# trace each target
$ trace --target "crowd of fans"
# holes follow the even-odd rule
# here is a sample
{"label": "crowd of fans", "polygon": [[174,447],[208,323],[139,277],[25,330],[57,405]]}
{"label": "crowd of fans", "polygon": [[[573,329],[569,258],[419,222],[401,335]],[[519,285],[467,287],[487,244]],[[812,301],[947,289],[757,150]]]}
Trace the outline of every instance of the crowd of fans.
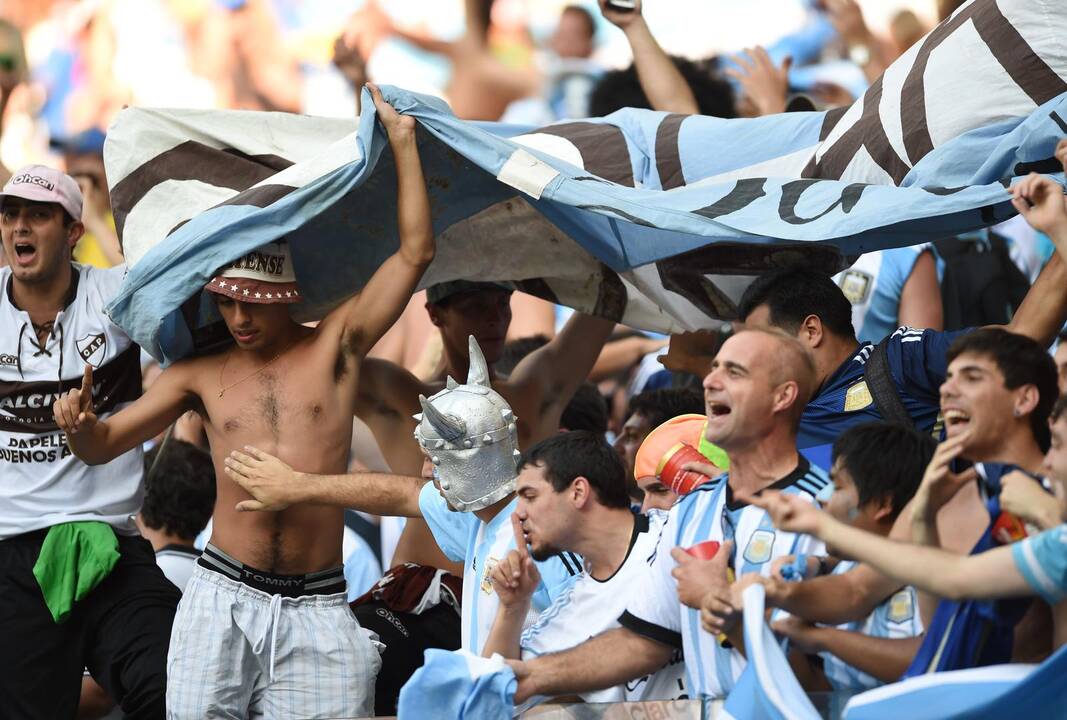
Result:
{"label": "crowd of fans", "polygon": [[[311,329],[289,321],[285,305],[249,303],[247,291],[293,280],[225,269],[209,285],[238,349],[162,368],[103,316],[124,269],[103,160],[106,125],[125,103],[315,112],[333,92],[332,112],[357,114],[364,83],[389,79],[387,68],[366,61],[387,36],[448,60],[446,96],[458,117],[536,125],[634,107],[729,118],[845,106],[928,29],[910,9],[895,14],[887,36],[871,31],[856,0],[812,2],[810,24],[776,44],[698,61],[668,55],[646,23],[640,2],[564,6],[554,31],[536,52],[492,0],[467,0],[464,32],[452,42],[402,27],[370,0],[303,51],[281,40],[299,16],[299,2],[81,2],[16,3],[0,23],[0,158],[1,192],[0,431],[5,433],[0,498],[0,577],[4,660],[23,668],[0,683],[0,704],[15,717],[322,717],[396,714],[400,691],[431,648],[507,657],[517,679],[516,706],[556,698],[601,702],[724,697],[745,667],[742,593],[759,582],[804,690],[857,692],[917,674],[1010,662],[1040,662],[1067,641],[1067,216],[1062,187],[1034,174],[1010,189],[1018,217],[989,229],[867,255],[832,277],[804,264],[767,273],[746,289],[734,324],[665,339],[471,279],[413,291],[435,251],[412,119],[398,114],[368,85],[397,161],[401,246],[361,292]],[[607,69],[594,52],[608,24],[623,32],[634,60],[627,68]],[[101,519],[115,529],[104,545],[82,522]],[[284,246],[262,254],[290,269]],[[86,556],[105,568],[89,581]],[[945,2],[936,11],[944,19],[961,3]],[[11,409],[46,408],[46,419]],[[1055,153],[1067,168],[1067,139]]]}

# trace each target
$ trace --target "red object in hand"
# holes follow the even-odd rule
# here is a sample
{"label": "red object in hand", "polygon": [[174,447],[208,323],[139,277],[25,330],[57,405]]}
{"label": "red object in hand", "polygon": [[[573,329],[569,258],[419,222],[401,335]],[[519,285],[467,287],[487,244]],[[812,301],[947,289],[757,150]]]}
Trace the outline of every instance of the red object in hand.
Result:
{"label": "red object in hand", "polygon": [[1028,535],[1026,528],[1020,519],[1012,514],[1005,512],[1001,512],[994,523],[992,529],[992,538],[1002,544],[1010,544],[1026,538]]}
{"label": "red object in hand", "polygon": [[715,556],[720,547],[719,541],[712,541],[708,540],[694,545],[686,549],[687,553],[696,558],[702,560],[710,560]]}
{"label": "red object in hand", "polygon": [[699,472],[683,469],[684,464],[692,462],[706,464],[710,464],[707,458],[692,446],[683,442],[679,442],[662,456],[656,473],[662,483],[679,495],[684,495],[711,478]]}

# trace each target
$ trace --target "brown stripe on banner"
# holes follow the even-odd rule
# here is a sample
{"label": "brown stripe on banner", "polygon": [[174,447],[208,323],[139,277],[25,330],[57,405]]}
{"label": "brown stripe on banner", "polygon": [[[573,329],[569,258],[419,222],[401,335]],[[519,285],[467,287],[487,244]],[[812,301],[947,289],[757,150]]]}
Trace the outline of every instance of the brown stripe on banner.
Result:
{"label": "brown stripe on banner", "polygon": [[548,284],[543,278],[533,278],[528,279],[512,281],[517,290],[555,304],[560,304],[560,300]]}
{"label": "brown stripe on banner", "polygon": [[879,117],[878,110],[883,89],[881,76],[868,88],[863,97],[863,109],[860,119],[841,135],[827,150],[818,161],[813,156],[801,174],[801,178],[809,178],[838,180],[860,149],[865,148],[874,162],[890,176],[895,184],[899,185],[910,169],[892,147]]}
{"label": "brown stripe on banner", "polygon": [[597,290],[597,298],[592,314],[617,322],[621,322],[628,300],[628,295],[625,285],[617,273],[602,263],[600,269],[600,280]]}
{"label": "brown stripe on banner", "polygon": [[678,140],[681,123],[689,116],[673,113],[665,116],[657,128],[655,146],[656,164],[662,190],[668,190],[686,185],[681,164]]}
{"label": "brown stripe on banner", "polygon": [[823,121],[820,129],[819,140],[821,141],[825,140],[848,110],[850,106],[842,106],[825,111]]}
{"label": "brown stripe on banner", "polygon": [[182,143],[148,160],[115,185],[110,194],[116,229],[121,240],[125,220],[129,213],[152,188],[167,180],[196,180],[212,185],[243,191],[291,165],[290,161],[275,155],[251,156],[232,149],[217,149],[192,140]]}
{"label": "brown stripe on banner", "polygon": [[950,35],[965,22],[973,20],[977,32],[994,56],[1011,78],[1038,106],[1067,90],[1067,85],[1038,55],[1001,12],[995,2],[973,3],[936,28],[923,41],[902,87],[900,109],[904,145],[909,160],[914,165],[934,148],[927,121],[924,78],[930,55]]}
{"label": "brown stripe on banner", "polygon": [[624,186],[635,187],[629,152],[623,132],[615,126],[601,123],[572,122],[553,125],[539,129],[536,133],[561,137],[572,143],[578,150],[582,157],[585,170],[602,178]]}

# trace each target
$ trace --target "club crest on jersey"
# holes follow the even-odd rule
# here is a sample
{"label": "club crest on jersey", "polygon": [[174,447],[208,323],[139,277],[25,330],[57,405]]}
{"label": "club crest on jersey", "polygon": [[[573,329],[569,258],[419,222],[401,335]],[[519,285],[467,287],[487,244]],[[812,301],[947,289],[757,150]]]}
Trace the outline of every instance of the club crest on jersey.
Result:
{"label": "club crest on jersey", "polygon": [[905,589],[898,592],[891,597],[888,604],[887,618],[890,622],[897,623],[903,623],[911,620],[914,615],[913,598],[912,593],[909,589]]}
{"label": "club crest on jersey", "polygon": [[852,305],[862,304],[868,297],[873,281],[873,276],[860,270],[851,269],[844,272],[839,283],[842,292]]}
{"label": "club crest on jersey", "polygon": [[489,557],[485,564],[485,567],[480,585],[481,591],[487,595],[492,593],[493,589],[491,579],[491,574],[496,566],[499,562],[499,560],[493,557]]}
{"label": "club crest on jersey", "polygon": [[753,564],[761,564],[767,562],[771,557],[775,536],[775,532],[771,530],[757,530],[751,536],[744,552],[743,557],[746,562]]}
{"label": "club crest on jersey", "polygon": [[844,411],[849,412],[856,411],[870,406],[873,402],[873,398],[869,389],[865,381],[861,381],[848,388],[845,395],[844,406]]}
{"label": "club crest on jersey", "polygon": [[81,359],[95,368],[99,369],[102,363],[106,353],[106,336],[102,333],[98,334],[90,334],[77,340],[75,344]]}

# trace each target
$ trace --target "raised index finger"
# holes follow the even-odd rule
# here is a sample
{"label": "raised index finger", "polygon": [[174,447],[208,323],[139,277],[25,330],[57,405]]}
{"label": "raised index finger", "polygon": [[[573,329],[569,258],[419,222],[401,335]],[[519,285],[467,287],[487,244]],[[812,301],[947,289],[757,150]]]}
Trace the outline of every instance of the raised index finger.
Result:
{"label": "raised index finger", "polygon": [[516,544],[516,548],[520,555],[528,555],[527,545],[525,536],[520,519],[517,513],[513,512],[511,515],[511,520]]}

